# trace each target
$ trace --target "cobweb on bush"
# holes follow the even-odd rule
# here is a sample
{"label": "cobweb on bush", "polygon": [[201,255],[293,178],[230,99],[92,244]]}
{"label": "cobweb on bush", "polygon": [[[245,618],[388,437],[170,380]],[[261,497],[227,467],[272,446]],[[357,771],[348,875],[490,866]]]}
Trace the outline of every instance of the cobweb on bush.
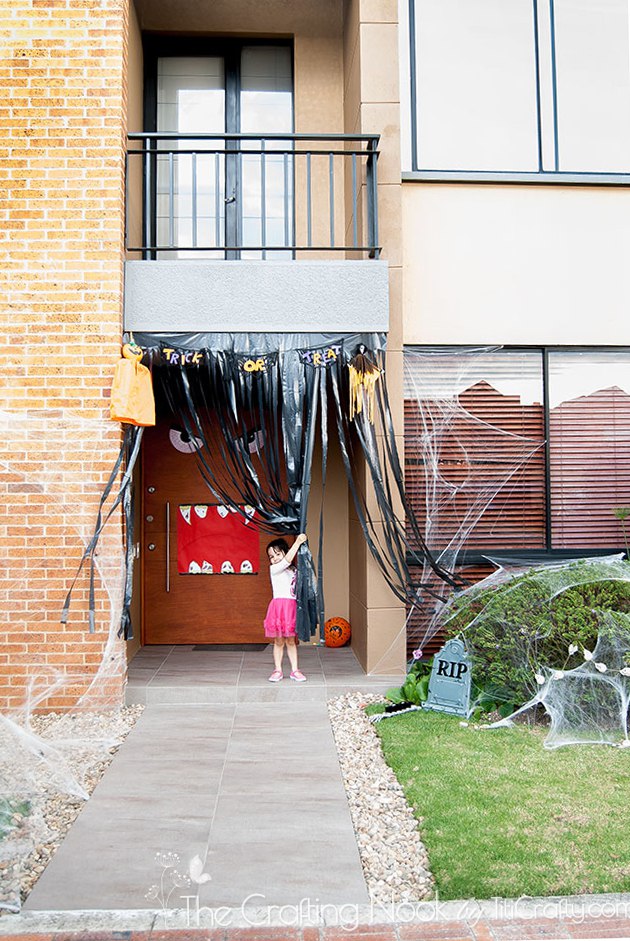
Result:
{"label": "cobweb on bush", "polygon": [[[492,559],[498,570],[447,603],[441,623],[449,635],[459,633],[465,642],[473,663],[473,681],[478,691],[470,712],[493,701],[507,716],[495,725],[507,724],[539,705],[549,714],[551,724],[545,747],[551,748],[574,743],[625,744],[628,740],[628,713],[630,690],[630,615],[622,610],[588,609],[584,598],[593,598],[607,604],[615,603],[615,596],[605,592],[616,583],[630,583],[630,564],[617,555],[541,565],[530,562]],[[578,598],[570,594],[570,589],[581,589],[586,592]],[[597,638],[595,644],[586,638]]]}
{"label": "cobweb on bush", "polygon": [[584,648],[571,651],[570,662],[574,659],[582,661],[570,669],[560,669],[541,666],[534,677],[540,688],[532,699],[511,715],[491,726],[512,725],[515,718],[540,704],[550,717],[550,729],[544,744],[550,749],[573,744],[604,744],[630,747],[628,731],[630,700],[630,615],[618,612],[600,612],[600,631],[594,650]]}

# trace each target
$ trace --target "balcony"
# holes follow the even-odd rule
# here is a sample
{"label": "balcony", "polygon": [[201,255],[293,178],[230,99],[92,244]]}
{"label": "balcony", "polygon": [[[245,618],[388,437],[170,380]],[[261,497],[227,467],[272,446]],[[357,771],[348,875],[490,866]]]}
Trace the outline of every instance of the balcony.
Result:
{"label": "balcony", "polygon": [[[145,258],[168,257],[253,258],[309,256],[313,253],[344,253],[354,258],[378,258],[377,181],[378,137],[366,135],[256,135],[132,133],[127,153],[126,250]],[[142,222],[140,227],[130,189],[142,179]]]}
{"label": "balcony", "polygon": [[369,135],[241,134],[185,134],[140,132],[130,134],[127,155],[125,238],[126,256],[125,329],[144,330],[224,330],[234,322],[240,330],[302,331],[387,329],[387,264],[379,260],[377,197],[378,137]]}

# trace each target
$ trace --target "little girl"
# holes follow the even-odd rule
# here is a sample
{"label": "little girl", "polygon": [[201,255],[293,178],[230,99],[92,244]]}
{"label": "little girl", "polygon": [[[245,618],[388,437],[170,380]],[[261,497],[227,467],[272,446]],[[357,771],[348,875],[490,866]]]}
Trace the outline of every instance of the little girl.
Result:
{"label": "little girl", "polygon": [[282,663],[285,642],[291,668],[290,678],[297,682],[303,682],[307,679],[298,668],[296,637],[296,616],[297,612],[296,589],[297,570],[292,563],[299,548],[307,539],[306,534],[299,534],[290,548],[284,538],[276,539],[268,544],[267,551],[270,563],[270,576],[272,585],[273,597],[269,605],[264,622],[265,636],[274,640],[273,653],[275,668],[269,678],[269,682],[278,682],[283,679]]}

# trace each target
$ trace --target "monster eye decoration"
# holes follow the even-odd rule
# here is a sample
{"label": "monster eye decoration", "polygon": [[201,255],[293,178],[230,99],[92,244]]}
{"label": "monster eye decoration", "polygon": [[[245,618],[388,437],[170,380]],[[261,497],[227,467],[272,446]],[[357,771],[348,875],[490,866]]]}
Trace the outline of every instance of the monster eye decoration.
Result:
{"label": "monster eye decoration", "polygon": [[200,449],[203,443],[201,439],[190,435],[184,430],[178,427],[174,427],[169,430],[169,439],[172,446],[178,451],[182,453],[194,453]]}

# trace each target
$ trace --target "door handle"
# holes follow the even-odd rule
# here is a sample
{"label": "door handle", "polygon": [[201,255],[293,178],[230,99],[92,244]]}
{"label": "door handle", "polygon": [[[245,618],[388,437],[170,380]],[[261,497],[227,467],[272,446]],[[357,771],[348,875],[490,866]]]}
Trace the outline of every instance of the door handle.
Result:
{"label": "door handle", "polygon": [[170,503],[166,501],[166,581],[165,586],[166,592],[170,592]]}

